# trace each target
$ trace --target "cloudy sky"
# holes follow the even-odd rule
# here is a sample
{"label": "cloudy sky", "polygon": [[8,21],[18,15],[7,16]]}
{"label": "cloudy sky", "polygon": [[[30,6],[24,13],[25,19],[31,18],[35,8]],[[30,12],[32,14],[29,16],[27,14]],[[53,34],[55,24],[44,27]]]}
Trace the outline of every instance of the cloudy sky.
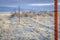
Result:
{"label": "cloudy sky", "polygon": [[[18,9],[18,5],[20,5],[20,9],[23,10],[45,10],[49,11],[54,10],[54,0],[0,0],[0,11],[12,11],[14,9],[18,10],[16,9]],[[58,0],[58,4],[59,6],[58,10],[60,10],[60,0]]]}

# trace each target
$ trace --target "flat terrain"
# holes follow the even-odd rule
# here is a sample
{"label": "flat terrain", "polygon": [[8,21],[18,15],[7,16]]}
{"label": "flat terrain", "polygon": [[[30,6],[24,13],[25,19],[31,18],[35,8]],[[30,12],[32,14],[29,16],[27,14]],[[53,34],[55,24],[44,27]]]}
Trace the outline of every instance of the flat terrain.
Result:
{"label": "flat terrain", "polygon": [[[44,13],[41,13],[39,15],[35,14],[35,16],[34,15],[33,16],[32,15],[27,16],[26,14],[23,15],[23,14],[21,14],[22,16],[20,17],[20,25],[18,21],[18,18],[16,14],[10,14],[10,13],[6,13],[6,14],[3,13],[3,14],[0,14],[0,40],[54,40],[54,17],[53,17],[53,14],[52,15],[47,13],[45,15]],[[13,17],[12,15],[14,15]],[[25,13],[25,12],[24,12]],[[25,16],[24,16],[25,15]],[[60,32],[60,31],[59,31]]]}

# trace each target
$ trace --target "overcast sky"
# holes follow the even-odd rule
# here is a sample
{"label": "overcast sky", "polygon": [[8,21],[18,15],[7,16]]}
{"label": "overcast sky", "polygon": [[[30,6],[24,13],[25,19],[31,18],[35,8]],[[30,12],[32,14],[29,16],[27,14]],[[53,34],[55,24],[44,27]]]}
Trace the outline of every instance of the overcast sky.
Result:
{"label": "overcast sky", "polygon": [[[54,10],[54,0],[0,0],[0,11],[3,10],[1,11],[9,9],[9,8],[6,7],[10,7],[10,10],[12,8],[18,8],[18,6],[19,4],[22,11],[22,9],[25,10],[23,9],[32,10]],[[58,3],[59,7],[58,9],[60,10],[60,0],[58,1],[59,5]],[[3,7],[3,8],[2,9],[2,7]]]}

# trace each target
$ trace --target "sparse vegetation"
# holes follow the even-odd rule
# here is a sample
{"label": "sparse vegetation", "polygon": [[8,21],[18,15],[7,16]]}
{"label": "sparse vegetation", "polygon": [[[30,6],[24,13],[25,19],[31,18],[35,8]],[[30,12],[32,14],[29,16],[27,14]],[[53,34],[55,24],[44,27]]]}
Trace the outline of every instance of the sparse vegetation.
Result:
{"label": "sparse vegetation", "polygon": [[[1,40],[53,40],[54,39],[53,35],[52,35],[54,31],[53,30],[54,27],[53,27],[53,20],[52,20],[53,19],[53,14],[49,14],[49,12],[48,13],[47,12],[44,13],[44,12],[41,12],[41,13],[40,12],[37,12],[37,13],[33,12],[30,11],[30,12],[28,12],[26,11],[26,12],[23,12],[21,14],[23,17],[20,17],[20,24],[18,24],[18,18],[17,18],[17,14],[15,15],[15,14],[12,14],[8,16],[6,15],[6,17],[3,16],[0,16],[1,18],[0,18],[0,36],[1,38],[0,38]],[[37,14],[37,13],[39,13]],[[47,13],[45,14],[45,13]],[[25,14],[24,14],[25,13]],[[1,15],[1,14],[0,14]],[[46,15],[47,14],[47,15]],[[10,18],[11,17],[11,18]]]}

